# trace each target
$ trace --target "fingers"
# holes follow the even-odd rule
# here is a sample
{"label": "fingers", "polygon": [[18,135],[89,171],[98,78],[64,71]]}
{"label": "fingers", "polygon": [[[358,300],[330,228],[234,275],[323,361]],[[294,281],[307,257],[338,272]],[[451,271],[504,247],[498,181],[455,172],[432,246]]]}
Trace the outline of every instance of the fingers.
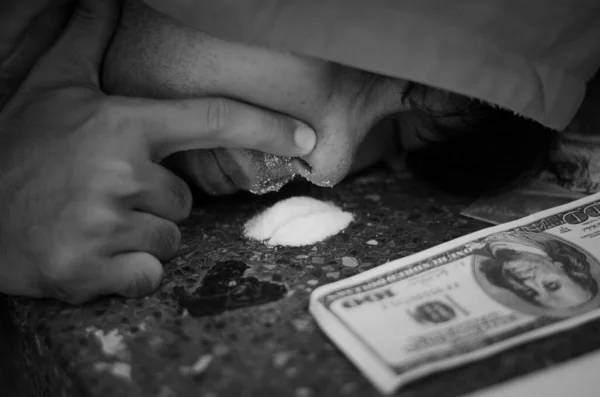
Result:
{"label": "fingers", "polygon": [[98,85],[98,78],[99,68],[111,38],[116,28],[120,13],[120,0],[79,0],[72,17],[60,39],[47,55],[42,66],[35,75],[36,83],[43,84],[50,84],[66,80],[70,82],[83,82]]}
{"label": "fingers", "polygon": [[52,297],[59,300],[73,304],[81,304],[100,296],[114,294],[129,297],[134,297],[146,295],[152,292],[158,287],[163,276],[163,269],[159,260],[147,252],[126,252],[117,255],[109,260],[94,261],[84,268],[61,270],[55,270],[51,278],[44,280],[39,291],[33,291],[29,296]]}
{"label": "fingers", "polygon": [[[169,157],[163,164],[185,176],[190,183],[205,193],[212,195],[223,195],[235,193],[239,190],[237,186],[229,182],[228,177],[223,174],[219,165],[215,160],[215,155],[209,150],[202,150],[194,150],[179,152]],[[212,185],[216,183],[218,186]]]}
{"label": "fingers", "polygon": [[181,235],[179,229],[174,223],[149,214],[139,212],[133,215],[130,229],[124,234],[119,236],[121,252],[114,256],[100,267],[97,279],[100,284],[96,286],[97,295],[118,294],[127,297],[136,297],[146,295],[152,292],[158,287],[163,275],[163,268],[161,262],[172,258],[176,253],[179,246]]}
{"label": "fingers", "polygon": [[176,255],[181,239],[181,232],[174,222],[143,212],[133,212],[128,226],[116,237],[115,252],[145,252],[155,257],[159,260],[164,261],[171,259]]}
{"label": "fingers", "polygon": [[138,212],[132,219],[132,227],[127,235],[122,236],[123,248],[132,250],[120,253],[113,257],[102,277],[104,285],[100,287],[102,294],[117,294],[127,297],[136,297],[148,294],[157,288],[163,276],[163,270],[161,262],[172,258],[176,253],[180,243],[181,235],[179,229],[174,223],[149,214]]}
{"label": "fingers", "polygon": [[190,214],[193,202],[192,194],[189,187],[183,180],[161,165],[155,164],[151,164],[148,170],[143,176],[145,188],[143,192],[137,195],[133,204],[135,209],[139,211],[148,213],[173,222],[179,222],[187,218]]}
{"label": "fingers", "polygon": [[154,160],[158,162],[173,153],[184,150],[221,147],[243,148],[252,149],[283,156],[298,157],[306,155],[312,151],[316,142],[316,133],[305,124],[283,115],[231,100],[220,98],[209,98],[178,100],[148,100],[125,98],[120,98],[119,114],[124,118],[142,123],[142,128],[147,137]]}
{"label": "fingers", "polygon": [[163,274],[162,261],[166,261],[175,255],[179,246],[181,235],[179,229],[174,223],[146,213],[134,212],[130,218],[128,224],[113,233],[110,252],[100,256],[91,255],[71,262],[59,261],[46,269],[42,286],[43,296],[50,296],[69,303],[78,304],[102,295],[115,294],[130,297],[145,295],[157,289]]}
{"label": "fingers", "polygon": [[104,274],[102,276],[103,285],[99,287],[102,294],[116,294],[127,297],[137,297],[146,295],[152,292],[158,287],[163,276],[163,267],[159,260],[150,254],[145,252],[130,252],[117,255],[105,269]]}

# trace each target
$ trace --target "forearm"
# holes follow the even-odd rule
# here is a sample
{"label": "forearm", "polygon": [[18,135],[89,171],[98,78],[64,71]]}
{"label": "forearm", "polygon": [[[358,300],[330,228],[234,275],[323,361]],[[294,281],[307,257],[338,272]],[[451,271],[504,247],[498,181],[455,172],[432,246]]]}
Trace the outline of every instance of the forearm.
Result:
{"label": "forearm", "polygon": [[38,59],[57,39],[63,30],[72,12],[76,0],[1,0],[0,5],[0,110],[20,85]]}

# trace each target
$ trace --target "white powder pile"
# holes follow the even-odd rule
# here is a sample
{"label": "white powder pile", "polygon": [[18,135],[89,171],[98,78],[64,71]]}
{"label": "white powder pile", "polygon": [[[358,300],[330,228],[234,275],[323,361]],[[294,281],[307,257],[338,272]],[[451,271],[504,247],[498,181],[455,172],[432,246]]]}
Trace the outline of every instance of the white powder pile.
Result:
{"label": "white powder pile", "polygon": [[269,245],[294,246],[302,246],[315,244],[344,230],[353,221],[353,214],[344,211],[331,202],[323,202],[310,197],[299,196],[286,199],[277,203],[249,220],[244,226],[244,234],[246,238],[263,241]]}

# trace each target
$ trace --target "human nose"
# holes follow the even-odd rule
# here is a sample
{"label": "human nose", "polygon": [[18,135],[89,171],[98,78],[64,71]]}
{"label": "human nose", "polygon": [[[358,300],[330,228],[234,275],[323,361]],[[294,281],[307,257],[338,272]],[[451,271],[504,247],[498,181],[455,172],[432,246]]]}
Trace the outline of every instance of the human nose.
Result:
{"label": "human nose", "polygon": [[[377,157],[382,153],[370,153],[379,151],[387,153],[390,147],[382,147],[393,141],[391,136],[392,130],[384,120],[398,111],[399,107],[398,101],[392,101],[382,96],[379,104],[374,101],[368,106],[355,109],[348,107],[337,112],[330,112],[327,117],[321,119],[316,123],[312,125],[317,134],[317,142],[313,151],[309,154],[301,158],[310,170],[310,173],[301,173],[307,180],[319,186],[330,187],[338,183],[350,172],[355,160],[355,156],[359,150],[362,157],[373,158]],[[360,146],[369,134],[368,153]]]}
{"label": "human nose", "polygon": [[319,186],[330,187],[341,181],[348,172],[352,163],[356,138],[352,136],[360,133],[349,126],[347,120],[330,117],[317,127],[317,142],[313,151],[309,154],[301,158],[306,165],[309,172],[300,173],[309,181]]}

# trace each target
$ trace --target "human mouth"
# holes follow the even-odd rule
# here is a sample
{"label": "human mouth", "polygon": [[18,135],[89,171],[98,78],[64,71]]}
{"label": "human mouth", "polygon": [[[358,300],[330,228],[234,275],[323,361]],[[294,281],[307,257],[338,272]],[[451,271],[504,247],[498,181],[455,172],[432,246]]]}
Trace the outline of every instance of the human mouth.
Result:
{"label": "human mouth", "polygon": [[221,168],[214,154],[211,150],[199,150],[187,152],[183,158],[189,171],[189,176],[201,190],[210,195],[220,195],[231,194],[239,190],[238,188],[230,179]]}
{"label": "human mouth", "polygon": [[280,190],[283,186],[292,180],[298,174],[308,173],[308,169],[296,159],[268,154],[260,152],[244,149],[215,149],[213,152],[220,167],[223,172],[235,186],[242,190],[248,191],[252,193],[260,195]]}

